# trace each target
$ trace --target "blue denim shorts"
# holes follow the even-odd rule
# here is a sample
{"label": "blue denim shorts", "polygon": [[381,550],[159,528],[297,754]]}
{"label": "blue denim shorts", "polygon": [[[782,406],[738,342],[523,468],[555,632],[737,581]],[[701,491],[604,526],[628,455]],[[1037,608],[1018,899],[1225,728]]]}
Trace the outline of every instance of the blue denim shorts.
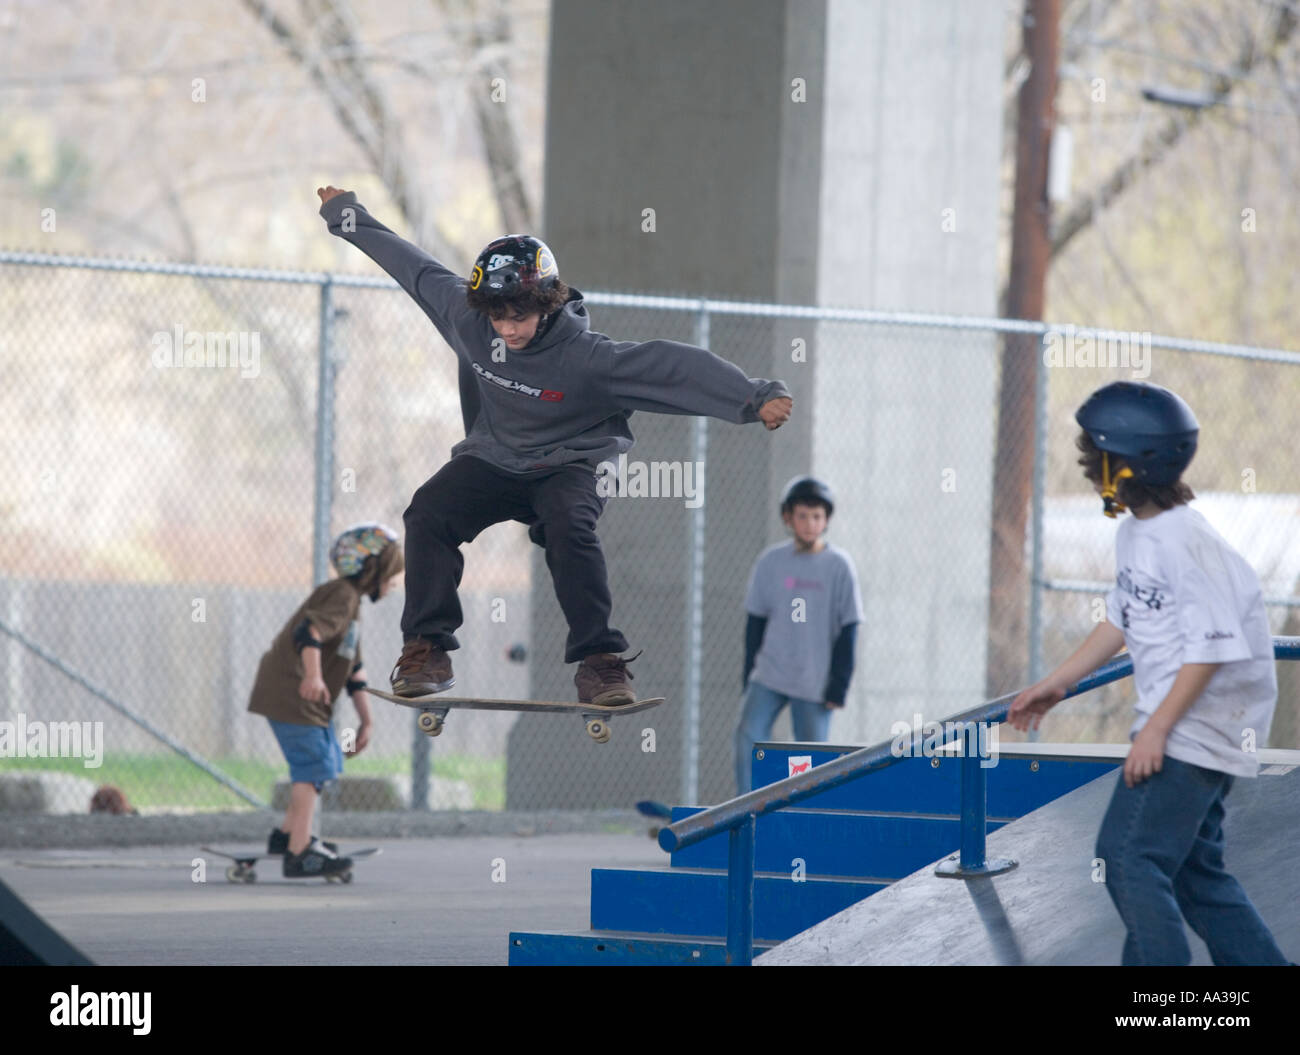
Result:
{"label": "blue denim shorts", "polygon": [[318,790],[323,783],[337,778],[343,771],[343,758],[340,745],[334,733],[332,724],[324,727],[292,724],[268,719],[290,768],[290,781],[315,784]]}

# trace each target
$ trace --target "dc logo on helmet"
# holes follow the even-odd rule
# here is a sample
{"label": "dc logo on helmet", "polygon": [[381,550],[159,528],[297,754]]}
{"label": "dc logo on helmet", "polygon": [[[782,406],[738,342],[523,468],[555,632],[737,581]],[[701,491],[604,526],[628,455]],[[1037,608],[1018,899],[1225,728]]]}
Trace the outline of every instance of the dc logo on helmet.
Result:
{"label": "dc logo on helmet", "polygon": [[550,288],[558,279],[558,266],[553,254],[547,246],[537,238],[527,235],[510,235],[491,242],[478,256],[469,281],[469,290],[478,290],[485,286],[492,291],[515,291],[532,287]]}

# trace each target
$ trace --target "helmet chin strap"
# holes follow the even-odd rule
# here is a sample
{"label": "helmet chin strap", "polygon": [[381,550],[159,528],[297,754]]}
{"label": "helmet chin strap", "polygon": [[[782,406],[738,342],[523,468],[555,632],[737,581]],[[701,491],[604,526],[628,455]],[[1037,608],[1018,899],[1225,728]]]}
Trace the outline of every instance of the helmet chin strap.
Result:
{"label": "helmet chin strap", "polygon": [[1104,514],[1110,518],[1116,518],[1118,513],[1126,513],[1126,506],[1117,499],[1117,489],[1120,481],[1126,478],[1133,478],[1133,471],[1127,467],[1121,468],[1112,479],[1109,469],[1108,454],[1103,451],[1103,475],[1101,495],[1104,503]]}

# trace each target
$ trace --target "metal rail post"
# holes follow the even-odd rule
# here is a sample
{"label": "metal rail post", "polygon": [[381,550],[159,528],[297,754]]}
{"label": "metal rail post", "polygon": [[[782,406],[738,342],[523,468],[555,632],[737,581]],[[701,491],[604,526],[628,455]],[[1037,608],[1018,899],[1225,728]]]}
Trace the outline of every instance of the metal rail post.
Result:
{"label": "metal rail post", "polygon": [[754,855],[756,815],[751,812],[729,830],[726,964],[751,966],[753,953],[754,907]]}
{"label": "metal rail post", "polygon": [[951,857],[936,866],[935,874],[942,877],[961,878],[989,877],[1017,868],[1018,862],[1008,859],[986,860],[987,804],[987,774],[979,753],[971,748],[978,732],[978,726],[973,723],[964,730],[966,734],[961,765],[960,850],[955,860]]}

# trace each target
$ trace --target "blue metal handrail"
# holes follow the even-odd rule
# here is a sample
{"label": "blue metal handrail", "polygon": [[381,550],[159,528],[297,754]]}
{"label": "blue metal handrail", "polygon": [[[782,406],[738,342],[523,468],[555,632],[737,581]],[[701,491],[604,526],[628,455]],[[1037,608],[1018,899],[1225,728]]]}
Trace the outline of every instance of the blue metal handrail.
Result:
{"label": "blue metal handrail", "polygon": [[[903,745],[894,739],[857,750],[806,772],[755,790],[722,803],[663,828],[657,837],[661,848],[670,852],[685,848],[726,830],[729,834],[728,877],[728,911],[726,963],[746,966],[752,961],[753,921],[754,843],[757,817],[779,810],[917,754],[925,740],[932,750],[960,736],[965,725],[1004,722],[1009,705],[1019,693],[1013,692],[944,720],[945,731],[939,738],[914,731]],[[987,822],[980,760],[964,752],[961,865],[976,868],[984,864],[984,837]],[[1132,659],[1126,653],[1108,662],[1068,690],[1065,700],[1132,675]],[[1275,660],[1300,660],[1300,637],[1274,637]]]}

